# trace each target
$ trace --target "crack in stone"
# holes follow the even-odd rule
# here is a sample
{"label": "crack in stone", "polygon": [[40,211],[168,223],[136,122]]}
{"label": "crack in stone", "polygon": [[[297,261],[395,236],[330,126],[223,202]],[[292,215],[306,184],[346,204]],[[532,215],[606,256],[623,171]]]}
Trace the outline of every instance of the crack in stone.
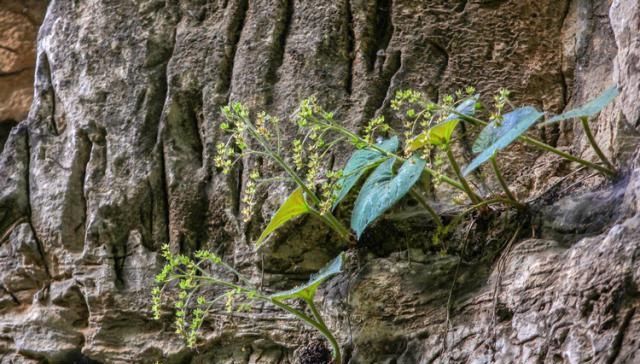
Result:
{"label": "crack in stone", "polygon": [[631,320],[635,312],[636,308],[632,306],[626,313],[618,329],[611,346],[610,354],[606,361],[607,364],[612,364],[615,362],[621,351],[625,333],[630,325]]}
{"label": "crack in stone", "polygon": [[20,301],[14,293],[7,289],[5,285],[0,283],[0,289],[1,289],[7,293],[11,298],[13,302],[17,305],[20,305],[21,303]]}
{"label": "crack in stone", "polygon": [[[271,58],[272,60],[269,64],[269,68],[266,75],[266,80],[272,84],[268,89],[269,91],[273,91],[273,86],[278,80],[278,72],[282,65],[283,65],[286,52],[286,45],[290,30],[294,12],[294,0],[284,0],[284,10],[282,15],[278,19],[274,33],[274,37],[278,40],[272,50],[273,54]],[[272,104],[273,100],[272,92],[269,92],[266,102],[267,105]]]}
{"label": "crack in stone", "polygon": [[30,226],[33,233],[34,239],[36,242],[37,248],[40,255],[47,275],[50,280],[52,276],[47,260],[46,252],[41,241],[38,237],[37,232],[33,223],[32,211],[31,202],[31,185],[30,176],[31,140],[31,133],[32,132],[28,131],[26,137],[26,144],[27,154],[25,170],[26,191],[27,203],[27,222]]}
{"label": "crack in stone", "polygon": [[230,90],[232,90],[232,78],[235,61],[235,57],[238,46],[245,23],[248,10],[248,0],[239,0],[236,8],[236,12],[229,14],[230,19],[232,19],[227,30],[227,39],[231,46],[231,50],[221,66],[222,78],[223,82],[219,87],[226,95],[226,103],[229,103]]}

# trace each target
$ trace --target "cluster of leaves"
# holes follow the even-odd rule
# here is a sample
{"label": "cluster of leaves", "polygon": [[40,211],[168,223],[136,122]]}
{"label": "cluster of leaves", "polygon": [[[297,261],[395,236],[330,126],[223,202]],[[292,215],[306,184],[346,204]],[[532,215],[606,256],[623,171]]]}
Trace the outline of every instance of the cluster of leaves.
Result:
{"label": "cluster of leaves", "polygon": [[[589,128],[589,119],[603,109],[619,93],[614,86],[586,105],[546,120],[542,125],[579,117],[587,137],[602,163],[590,162],[562,151],[524,134],[541,120],[545,114],[530,106],[516,108],[511,104],[509,91],[502,89],[494,96],[492,105],[484,106],[474,88],[470,87],[445,96],[437,103],[428,100],[422,93],[412,90],[400,90],[390,105],[402,118],[403,131],[393,130],[382,116],[372,119],[360,134],[353,132],[334,119],[334,114],[321,107],[313,96],[302,101],[290,125],[286,125],[277,118],[260,112],[253,119],[249,110],[238,102],[222,108],[224,120],[220,127],[228,139],[217,145],[216,167],[224,173],[231,173],[238,161],[257,156],[280,168],[282,173],[265,179],[257,170],[251,171],[245,185],[241,211],[245,222],[254,214],[256,195],[262,186],[269,183],[293,183],[293,191],[284,201],[256,241],[256,248],[260,248],[275,231],[290,221],[304,215],[316,216],[348,244],[360,238],[365,230],[406,195],[411,195],[420,203],[436,225],[435,240],[448,231],[437,212],[424,197],[427,193],[418,181],[425,177],[435,184],[447,184],[469,200],[472,205],[463,213],[497,203],[523,208],[500,173],[497,157],[499,152],[516,141],[521,141],[594,169],[609,177],[616,176],[616,171],[597,145]],[[200,307],[188,313],[185,308],[191,304],[193,294],[205,285],[216,285],[226,288],[223,298],[228,309],[233,309],[236,298],[241,296],[244,301],[266,300],[286,310],[320,331],[332,344],[335,356],[339,358],[339,346],[313,305],[313,297],[319,284],[329,275],[337,273],[339,266],[335,261],[305,288],[273,295],[265,295],[256,289],[211,276],[200,266],[205,262],[224,268],[244,282],[249,282],[219,258],[206,252],[196,254],[197,262],[183,256],[173,256],[166,250],[164,255],[168,262],[157,281],[163,285],[178,279],[179,295],[175,303],[177,331],[194,345],[197,331],[213,300],[197,297],[194,302]],[[458,125],[463,122],[481,129],[471,149],[476,157],[462,169],[452,151]],[[491,163],[495,175],[504,192],[504,196],[480,196],[466,179],[469,174],[487,162]],[[353,145],[354,151],[342,169],[334,169],[329,157],[336,147],[345,143]],[[349,228],[332,213],[354,189],[358,194],[352,207]],[[285,299],[301,298],[312,312],[310,316],[283,303]],[[285,129],[297,128],[297,135],[291,142],[281,138]],[[154,312],[159,316],[159,288],[154,291]],[[489,115],[486,121],[476,116],[480,109]]]}

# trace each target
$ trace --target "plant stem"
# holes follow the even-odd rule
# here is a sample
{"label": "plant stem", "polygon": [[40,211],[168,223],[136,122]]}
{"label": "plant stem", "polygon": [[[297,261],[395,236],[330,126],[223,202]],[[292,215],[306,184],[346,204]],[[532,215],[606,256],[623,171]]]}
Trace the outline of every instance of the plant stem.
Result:
{"label": "plant stem", "polygon": [[[517,139],[560,156],[566,159],[580,164],[596,170],[605,175],[613,178],[616,174],[614,170],[600,166],[596,164],[574,156],[535,139],[522,135]],[[485,127],[488,123],[474,117],[460,113],[455,110],[451,112],[461,117],[461,119],[476,125],[479,124]]]}
{"label": "plant stem", "polygon": [[[286,304],[276,300],[259,292],[258,290],[249,288],[229,282],[211,277],[198,267],[203,274],[199,279],[205,281],[225,287],[254,295],[255,299],[257,299],[269,302],[299,318],[322,333],[329,341],[334,351],[334,359],[336,359],[336,363],[341,363],[341,356],[339,344],[331,332],[323,321],[313,302],[305,300],[311,309],[312,313],[317,318],[315,320],[304,313]],[[185,278],[189,276],[186,274],[175,274],[171,277],[175,278]]]}
{"label": "plant stem", "polygon": [[470,199],[473,204],[477,204],[481,202],[481,200],[471,189],[466,180],[462,174],[459,166],[457,163],[449,146],[446,146],[446,153],[450,163],[463,188],[463,189]]}
{"label": "plant stem", "polygon": [[311,209],[311,214],[319,218],[320,219],[340,236],[340,238],[349,243],[353,242],[352,241],[351,237],[351,231],[347,228],[329,212],[323,214],[312,208]]}
{"label": "plant stem", "polygon": [[419,192],[412,189],[410,192],[411,196],[415,198],[425,209],[431,216],[434,221],[438,227],[442,228],[444,227],[440,217],[437,213],[428,203]]}
{"label": "plant stem", "polygon": [[615,173],[615,167],[611,164],[602,151],[598,146],[593,135],[588,123],[588,119],[589,118],[585,117],[580,118],[584,130],[590,144],[600,159],[607,167],[609,169]]}
{"label": "plant stem", "polygon": [[335,338],[331,332],[328,328],[322,317],[316,307],[312,299],[307,299],[309,300],[305,300],[309,307],[314,317],[318,323],[324,327],[329,335],[327,338],[330,342],[333,348],[334,354],[334,358],[335,364],[341,364],[342,359],[341,358],[340,347]]}
{"label": "plant stem", "polygon": [[520,139],[528,143],[548,151],[556,154],[564,158],[586,166],[596,170],[609,177],[613,177],[617,174],[614,171],[591,162],[582,159],[557,149],[549,145],[532,138],[521,136]]}
{"label": "plant stem", "polygon": [[524,207],[515,197],[510,190],[500,171],[497,163],[495,153],[490,159],[494,172],[502,188],[506,194],[508,198],[516,204],[522,206],[520,207]]}
{"label": "plant stem", "polygon": [[[319,331],[330,343],[333,349],[334,356],[334,360],[336,364],[341,364],[342,359],[341,358],[340,346],[335,338],[325,325],[322,323],[318,322],[302,312],[276,300],[272,299],[269,299],[270,302],[280,308],[281,308],[299,318]],[[315,308],[314,306],[310,306],[313,312]]]}
{"label": "plant stem", "polygon": [[[280,155],[272,151],[267,141],[262,138],[261,136],[249,121],[245,120],[246,124],[252,132],[253,137],[260,143],[266,154],[270,156],[293,180],[304,192],[306,195],[316,207],[322,202],[320,200],[316,195],[295,172],[284,160]],[[324,214],[315,213],[320,218],[335,231],[336,231],[342,240],[351,243],[351,232],[343,225],[330,213]]]}

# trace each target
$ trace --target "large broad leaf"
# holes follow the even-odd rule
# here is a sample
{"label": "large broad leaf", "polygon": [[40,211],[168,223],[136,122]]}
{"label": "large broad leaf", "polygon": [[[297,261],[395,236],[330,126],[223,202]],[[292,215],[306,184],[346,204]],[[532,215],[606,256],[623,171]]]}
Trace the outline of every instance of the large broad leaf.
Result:
{"label": "large broad leaf", "polygon": [[[419,134],[407,143],[407,152],[414,151],[423,147],[428,144],[431,145],[441,145],[448,144],[451,139],[453,132],[460,121],[460,115],[452,113],[442,122]],[[475,108],[479,95],[476,95],[465,100],[456,107],[457,112],[464,115],[473,116],[475,112]]]}
{"label": "large broad leaf", "polygon": [[616,85],[607,89],[596,98],[584,105],[553,117],[540,125],[546,125],[573,118],[591,117],[598,113],[608,104],[619,95],[619,91]]}
{"label": "large broad leaf", "polygon": [[492,157],[498,151],[507,147],[528,129],[544,114],[532,107],[523,107],[503,115],[503,120],[499,122],[494,121],[488,124],[481,132],[475,142],[472,149],[474,153],[481,153],[463,170],[463,176],[467,175]]}
{"label": "large broad leaf", "polygon": [[299,187],[293,191],[290,195],[277,211],[265,229],[260,236],[256,243],[257,247],[260,247],[264,241],[269,235],[287,222],[297,217],[305,214],[311,211],[305,200],[303,189]]}
{"label": "large broad leaf", "polygon": [[316,274],[310,277],[309,282],[303,285],[287,291],[276,293],[270,296],[273,300],[282,301],[290,299],[295,299],[297,298],[305,300],[313,300],[313,299],[318,288],[322,283],[332,276],[341,272],[344,258],[344,253],[341,253]]}
{"label": "large broad leaf", "polygon": [[359,238],[367,226],[391,207],[399,200],[406,195],[420,177],[426,163],[427,162],[413,155],[410,159],[406,160],[398,171],[397,175],[394,175],[393,170],[395,159],[389,159],[378,166],[372,173],[364,184],[356,201],[353,211],[351,221],[351,227]]}
{"label": "large broad leaf", "polygon": [[[388,157],[375,149],[365,148],[356,151],[347,162],[343,170],[343,175],[338,181],[340,188],[336,193],[336,198],[333,207],[335,208],[347,195],[360,178],[370,169],[374,167]],[[399,142],[397,135],[377,143],[377,146],[386,151],[394,153],[398,148]]]}

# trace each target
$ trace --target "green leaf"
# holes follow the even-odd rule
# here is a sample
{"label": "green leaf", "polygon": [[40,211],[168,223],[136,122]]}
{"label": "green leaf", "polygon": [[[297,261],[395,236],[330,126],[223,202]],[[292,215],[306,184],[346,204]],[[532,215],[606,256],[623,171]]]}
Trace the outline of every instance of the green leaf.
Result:
{"label": "green leaf", "polygon": [[354,207],[351,220],[351,227],[356,233],[358,239],[367,226],[390,208],[405,195],[406,195],[420,177],[426,162],[416,156],[412,156],[411,158],[405,161],[395,176],[393,172],[393,166],[396,159],[389,159],[378,166],[372,173],[364,184],[356,201]]}
{"label": "green leaf", "polygon": [[553,117],[540,125],[546,125],[556,123],[565,120],[573,118],[592,117],[598,113],[619,95],[619,91],[616,85],[607,89],[596,98],[584,105]]}
{"label": "green leaf", "polygon": [[[428,144],[431,145],[444,145],[449,143],[456,127],[461,120],[459,115],[452,113],[442,122],[419,134],[407,143],[407,152],[414,151],[423,147]],[[475,106],[480,95],[476,95],[465,100],[456,107],[457,112],[464,115],[473,116],[475,112]]]}
{"label": "green leaf", "polygon": [[301,286],[285,291],[276,293],[271,295],[270,298],[274,300],[281,301],[292,299],[314,300],[313,299],[319,286],[330,277],[341,272],[344,259],[344,253],[341,253],[317,273],[310,277],[309,282]]}
{"label": "green leaf", "polygon": [[481,132],[475,142],[472,149],[474,153],[480,153],[463,171],[463,176],[467,175],[492,157],[498,151],[504,149],[530,128],[544,114],[532,107],[524,107],[516,109],[509,113],[503,115],[503,120],[499,122],[494,121],[488,124]]}
{"label": "green leaf", "polygon": [[[346,164],[343,170],[343,175],[337,182],[341,187],[336,193],[336,198],[333,207],[334,208],[345,198],[356,183],[368,170],[376,166],[382,161],[388,157],[374,149],[368,148],[356,150]],[[398,149],[399,141],[397,135],[377,143],[377,146],[386,151],[393,153]]]}
{"label": "green leaf", "polygon": [[260,236],[256,243],[259,248],[267,237],[276,230],[289,221],[297,217],[305,214],[311,211],[310,207],[306,204],[303,189],[299,187],[291,193],[291,194],[279,208],[265,229]]}

